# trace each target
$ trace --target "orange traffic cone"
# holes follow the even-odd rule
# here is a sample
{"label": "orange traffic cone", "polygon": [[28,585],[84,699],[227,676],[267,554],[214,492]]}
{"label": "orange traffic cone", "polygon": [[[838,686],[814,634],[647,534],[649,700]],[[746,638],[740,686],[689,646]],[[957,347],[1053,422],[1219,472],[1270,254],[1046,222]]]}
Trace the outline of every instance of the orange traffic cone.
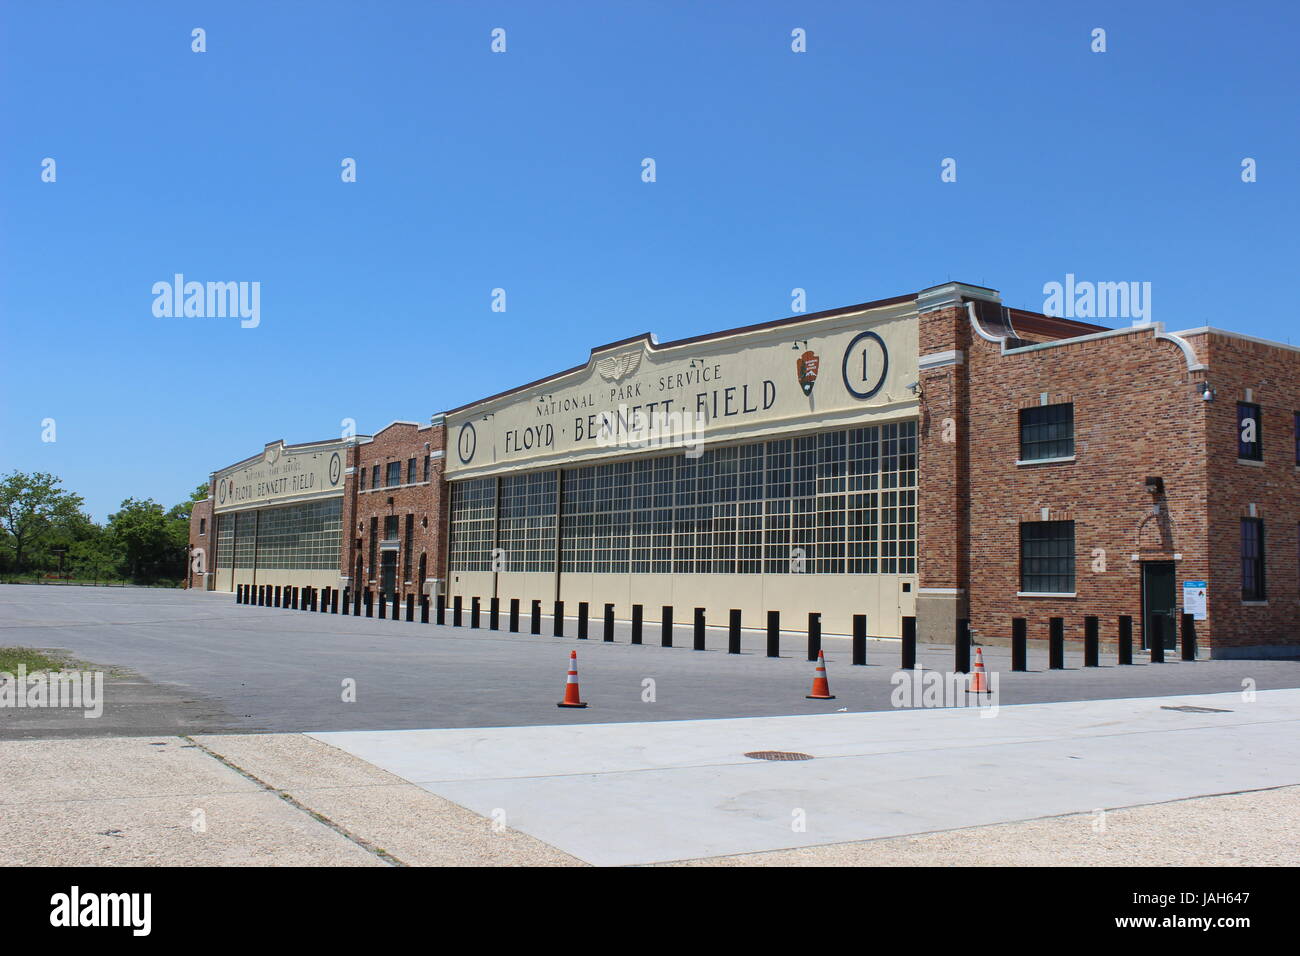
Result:
{"label": "orange traffic cone", "polygon": [[557,707],[586,708],[588,703],[580,701],[576,656],[576,650],[570,653],[569,669],[567,673],[565,695],[564,700],[558,703]]}
{"label": "orange traffic cone", "polygon": [[815,699],[824,700],[835,699],[834,695],[830,695],[823,652],[819,650],[812,690],[810,694],[806,695],[806,699]]}
{"label": "orange traffic cone", "polygon": [[986,693],[990,692],[988,687],[982,655],[981,649],[977,646],[975,650],[976,654],[973,672],[971,676],[970,691],[977,694]]}

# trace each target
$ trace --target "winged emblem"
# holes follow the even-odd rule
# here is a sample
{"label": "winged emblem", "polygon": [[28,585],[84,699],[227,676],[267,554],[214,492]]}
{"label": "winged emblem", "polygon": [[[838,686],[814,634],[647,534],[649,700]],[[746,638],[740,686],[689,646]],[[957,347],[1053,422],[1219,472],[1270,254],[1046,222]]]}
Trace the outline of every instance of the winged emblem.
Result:
{"label": "winged emblem", "polygon": [[596,367],[601,377],[607,381],[617,382],[634,373],[640,365],[642,354],[639,350],[597,360]]}

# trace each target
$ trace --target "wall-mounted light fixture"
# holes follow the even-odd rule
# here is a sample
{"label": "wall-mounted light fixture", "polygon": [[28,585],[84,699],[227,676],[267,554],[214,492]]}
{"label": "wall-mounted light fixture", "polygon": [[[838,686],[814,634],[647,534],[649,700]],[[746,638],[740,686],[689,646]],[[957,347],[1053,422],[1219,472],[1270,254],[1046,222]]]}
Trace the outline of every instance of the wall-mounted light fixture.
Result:
{"label": "wall-mounted light fixture", "polygon": [[1214,400],[1216,393],[1214,389],[1208,382],[1202,381],[1198,386],[1200,395],[1203,401],[1209,402]]}
{"label": "wall-mounted light fixture", "polygon": [[1164,490],[1163,479],[1159,476],[1149,476],[1145,478],[1145,487],[1147,492],[1155,496],[1162,494]]}

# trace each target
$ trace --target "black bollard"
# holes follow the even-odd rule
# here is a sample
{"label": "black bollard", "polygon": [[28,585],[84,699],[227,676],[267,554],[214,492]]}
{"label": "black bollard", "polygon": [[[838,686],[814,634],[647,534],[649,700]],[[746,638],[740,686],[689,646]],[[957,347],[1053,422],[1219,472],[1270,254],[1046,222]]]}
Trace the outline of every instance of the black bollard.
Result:
{"label": "black bollard", "polygon": [[693,621],[694,629],[694,638],[693,649],[699,651],[706,650],[706,621],[705,616],[706,612],[706,608],[695,608]]}
{"label": "black bollard", "polygon": [[414,607],[415,597],[412,593],[407,595],[406,610],[406,622],[414,622]]}
{"label": "black bollard", "polygon": [[489,629],[494,631],[499,630],[500,604],[500,597],[492,596],[489,601]]}
{"label": "black bollard", "polygon": [[767,613],[767,638],[766,657],[771,658],[778,658],[780,654],[780,611],[770,610]]}
{"label": "black bollard", "polygon": [[588,626],[589,602],[580,602],[578,606],[578,639],[584,640],[588,639]]}
{"label": "black bollard", "polygon": [[[340,604],[340,592],[338,588],[333,588],[331,594],[331,613],[335,615],[339,614]],[[343,607],[346,611],[346,602]]]}
{"label": "black bollard", "polygon": [[1020,617],[1012,618],[1011,659],[1011,671],[1016,672],[1023,672],[1027,670],[1027,619]]}
{"label": "black bollard", "polygon": [[902,620],[901,639],[901,655],[900,668],[906,670],[915,669],[916,661],[916,618],[912,616],[904,616]]}
{"label": "black bollard", "polygon": [[256,600],[257,606],[264,606],[264,586],[256,586]]}
{"label": "black bollard", "polygon": [[642,645],[643,607],[639,604],[634,604],[632,608],[631,631],[631,644],[636,645]]}
{"label": "black bollard", "polygon": [[301,590],[297,587],[293,587],[291,590],[291,602],[290,609],[298,610],[301,596]]}
{"label": "black bollard", "polygon": [[357,589],[353,594],[353,616],[360,616],[361,612],[362,596],[362,589]]}
{"label": "black bollard", "polygon": [[673,647],[673,606],[662,606],[661,617],[661,647]]}
{"label": "black bollard", "polygon": [[1166,622],[1169,622],[1169,618],[1162,614],[1153,614],[1150,621],[1148,640],[1150,663],[1163,663],[1165,659]]}
{"label": "black bollard", "polygon": [[867,620],[866,615],[862,614],[853,615],[853,642],[852,661],[853,665],[865,666],[867,662],[866,656]]}
{"label": "black bollard", "polygon": [[1195,627],[1195,620],[1193,614],[1183,614],[1181,620],[1181,636],[1182,640],[1181,657],[1182,661],[1195,661],[1197,657],[1197,641]]}
{"label": "black bollard", "polygon": [[442,626],[446,624],[446,599],[444,594],[437,594],[435,604],[435,624]]}
{"label": "black bollard", "polygon": [[535,598],[531,603],[531,610],[530,633],[533,635],[540,635],[541,631],[541,601]]}
{"label": "black bollard", "polygon": [[508,630],[512,633],[518,633],[519,629],[520,607],[520,599],[516,598],[510,599],[508,621]]}
{"label": "black bollard", "polygon": [[378,595],[378,619],[383,620],[387,620],[387,601],[384,593],[381,591]]}
{"label": "black bollard", "polygon": [[604,607],[604,629],[603,638],[604,642],[614,642],[614,636],[615,605],[611,603],[606,603]]}
{"label": "black bollard", "polygon": [[400,597],[398,593],[394,591],[391,602],[392,620],[401,622],[401,612]]}
{"label": "black bollard", "polygon": [[454,595],[453,602],[452,627],[462,627],[463,603],[463,595]]}
{"label": "black bollard", "polygon": [[345,616],[347,616],[349,612],[349,605],[351,601],[351,595],[352,593],[350,588],[344,588],[342,596],[342,604],[341,613]]}
{"label": "black bollard", "polygon": [[364,596],[365,616],[369,618],[373,617],[373,593],[370,588],[364,588]]}
{"label": "black bollard", "polygon": [[1084,667],[1099,667],[1099,619],[1095,616],[1085,616],[1084,650]]}
{"label": "black bollard", "polygon": [[820,612],[810,612],[808,616],[807,637],[807,661],[817,661],[821,648],[821,631]]}
{"label": "black bollard", "polygon": [[1059,617],[1051,617],[1049,621],[1049,669],[1055,670],[1064,669],[1064,619]]}
{"label": "black bollard", "polygon": [[322,591],[321,600],[320,613],[328,613],[332,600],[332,588],[327,586]]}
{"label": "black bollard", "polygon": [[274,607],[281,608],[283,604],[282,595],[282,586],[275,586],[273,593]]}
{"label": "black bollard", "polygon": [[470,622],[470,627],[474,629],[479,629],[481,622],[481,609],[480,598],[476,596],[471,599]]}
{"label": "black bollard", "polygon": [[970,642],[969,623],[968,619],[958,619],[956,623],[954,645],[954,672],[961,673],[970,673]]}
{"label": "black bollard", "polygon": [[553,611],[553,636],[560,637],[564,636],[564,601],[555,601]]}
{"label": "black bollard", "polygon": [[1131,616],[1119,616],[1118,623],[1117,654],[1119,665],[1132,665],[1132,620]]}
{"label": "black bollard", "polygon": [[728,654],[741,654],[741,609],[730,609],[729,614],[728,649]]}
{"label": "black bollard", "polygon": [[421,613],[420,622],[427,625],[430,621],[430,597],[425,593],[420,599]]}

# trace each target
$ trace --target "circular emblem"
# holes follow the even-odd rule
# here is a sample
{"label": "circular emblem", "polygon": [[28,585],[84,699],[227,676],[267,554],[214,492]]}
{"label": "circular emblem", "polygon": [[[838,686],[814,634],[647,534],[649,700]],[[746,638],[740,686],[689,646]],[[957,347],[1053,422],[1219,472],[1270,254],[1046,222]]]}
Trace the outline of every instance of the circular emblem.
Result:
{"label": "circular emblem", "polygon": [[329,477],[331,485],[337,485],[341,476],[341,460],[340,456],[337,452],[332,455],[329,465]]}
{"label": "circular emblem", "polygon": [[218,481],[218,502],[223,504],[226,500],[227,494],[227,479],[222,479]]}
{"label": "circular emblem", "polygon": [[883,387],[888,370],[888,351],[882,338],[876,332],[866,331],[860,333],[851,341],[844,354],[842,366],[842,374],[845,387],[852,396],[861,400],[869,399]]}
{"label": "circular emblem", "polygon": [[467,422],[462,425],[458,437],[458,454],[462,464],[470,464],[476,452],[476,432],[471,422]]}

